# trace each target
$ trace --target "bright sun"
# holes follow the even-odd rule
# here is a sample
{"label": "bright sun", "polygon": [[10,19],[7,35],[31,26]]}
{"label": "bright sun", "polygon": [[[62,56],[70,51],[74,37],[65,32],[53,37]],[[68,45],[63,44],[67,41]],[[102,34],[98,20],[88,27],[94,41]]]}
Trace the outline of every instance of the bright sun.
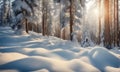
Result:
{"label": "bright sun", "polygon": [[[99,16],[100,14],[99,15],[100,11],[99,13],[99,7],[97,6],[93,6],[96,4],[93,4],[97,1],[95,0],[89,0],[89,1],[90,2],[86,3],[87,11],[88,13],[90,11],[94,13],[92,14],[96,14],[94,15]],[[87,1],[88,1],[88,0],[87,0]]]}
{"label": "bright sun", "polygon": [[94,10],[95,15],[99,16],[97,15],[99,15],[99,11],[97,6]]}

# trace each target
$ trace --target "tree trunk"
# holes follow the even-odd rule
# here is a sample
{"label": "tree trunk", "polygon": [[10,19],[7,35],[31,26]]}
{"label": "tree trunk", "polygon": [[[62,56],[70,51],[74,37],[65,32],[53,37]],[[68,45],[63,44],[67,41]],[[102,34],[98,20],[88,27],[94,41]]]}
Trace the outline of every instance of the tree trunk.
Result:
{"label": "tree trunk", "polygon": [[6,0],[3,0],[3,5],[4,9],[2,14],[3,14],[2,22],[4,23],[2,23],[4,27],[6,23],[6,5],[5,7],[6,3]]}
{"label": "tree trunk", "polygon": [[109,0],[109,25],[110,29],[109,27],[110,30],[109,35],[110,33],[109,39],[111,47],[112,45],[112,41],[113,43],[112,36],[112,2],[113,1]]}
{"label": "tree trunk", "polygon": [[73,30],[74,18],[74,0],[70,0],[70,38],[71,42],[73,39],[73,34],[72,36]]}
{"label": "tree trunk", "polygon": [[102,43],[101,42],[101,0],[99,0],[98,4],[99,6],[99,31],[98,40],[98,44]]}
{"label": "tree trunk", "polygon": [[48,25],[47,18],[48,18],[47,15],[48,11],[47,13],[47,3],[48,5],[47,0],[43,0],[42,3],[42,7],[43,5],[42,10],[43,15],[42,18],[42,27],[43,33],[42,31],[43,36],[47,35],[47,23]]}
{"label": "tree trunk", "polygon": [[42,10],[42,14],[43,12],[42,19],[42,33],[44,37],[45,35],[45,19],[44,21],[45,17],[45,10],[44,6],[45,4],[44,0],[42,0],[42,7],[43,5]]}
{"label": "tree trunk", "polygon": [[104,0],[105,10],[105,27],[104,31],[105,29],[104,34],[104,46],[108,48],[112,47],[111,46],[110,37],[110,29],[109,16],[109,0]]}
{"label": "tree trunk", "polygon": [[25,23],[26,27],[25,25],[26,29],[26,33],[28,33],[28,21],[29,20],[25,19]]}
{"label": "tree trunk", "polygon": [[118,37],[119,33],[119,0],[116,0],[116,4],[117,2],[116,7],[117,7],[116,11],[118,12],[116,12],[117,14],[117,45],[119,48],[119,35]]}
{"label": "tree trunk", "polygon": [[119,18],[118,14],[119,16],[118,11],[118,0],[114,0],[114,32],[115,36],[114,40],[115,44],[114,42],[115,46],[118,46],[119,44],[119,43],[118,37],[119,39],[118,35],[119,28],[119,24],[118,20],[119,22],[118,18],[119,20],[118,16]]}

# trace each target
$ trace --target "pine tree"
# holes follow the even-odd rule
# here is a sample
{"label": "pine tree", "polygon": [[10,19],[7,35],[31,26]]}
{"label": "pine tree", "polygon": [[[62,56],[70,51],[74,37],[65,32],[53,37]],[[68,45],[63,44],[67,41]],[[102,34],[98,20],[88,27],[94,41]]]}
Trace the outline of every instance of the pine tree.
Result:
{"label": "pine tree", "polygon": [[111,46],[110,37],[110,29],[109,16],[109,0],[104,0],[105,10],[104,9],[105,13],[105,23],[104,36],[104,46],[108,48],[112,47]]}
{"label": "pine tree", "polygon": [[[17,27],[19,32],[20,30],[21,33],[24,32],[28,33],[29,27],[28,28],[29,25],[27,24],[31,22],[30,18],[32,18],[34,14],[33,6],[34,8],[36,6],[34,2],[34,0],[15,0],[13,3],[13,9],[16,19],[16,23],[15,24]],[[21,4],[18,4],[19,3]]]}
{"label": "pine tree", "polygon": [[9,9],[10,11],[9,2],[8,4],[9,0],[3,0],[3,5],[1,6],[2,8],[2,25],[5,26],[7,25],[9,17]]}

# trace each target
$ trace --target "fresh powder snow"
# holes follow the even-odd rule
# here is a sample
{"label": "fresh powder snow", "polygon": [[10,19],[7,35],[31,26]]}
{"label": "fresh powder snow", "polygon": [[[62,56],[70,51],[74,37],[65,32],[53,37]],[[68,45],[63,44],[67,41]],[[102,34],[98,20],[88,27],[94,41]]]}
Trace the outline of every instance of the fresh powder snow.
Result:
{"label": "fresh powder snow", "polygon": [[97,47],[92,47],[82,48],[80,45],[70,41],[60,39],[55,37],[49,36],[42,36],[42,35],[31,31],[29,34],[23,35],[18,35],[9,27],[0,27],[0,72],[120,72],[120,50],[116,49],[109,50],[103,47],[95,46]]}

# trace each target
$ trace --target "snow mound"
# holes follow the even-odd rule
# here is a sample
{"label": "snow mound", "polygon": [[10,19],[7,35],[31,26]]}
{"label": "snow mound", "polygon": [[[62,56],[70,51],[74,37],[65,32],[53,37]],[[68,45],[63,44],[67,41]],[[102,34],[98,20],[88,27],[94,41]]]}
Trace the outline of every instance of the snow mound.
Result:
{"label": "snow mound", "polygon": [[79,59],[75,59],[71,61],[70,61],[69,65],[70,63],[70,69],[71,69],[75,72],[100,72],[99,69],[98,69],[91,65],[82,61]]}
{"label": "snow mound", "polygon": [[89,57],[93,65],[102,71],[105,71],[105,67],[110,66],[115,68],[119,68],[120,66],[120,59],[118,58],[116,58],[118,57],[114,55],[107,50],[108,49],[102,48],[95,48],[90,51],[89,52]]}
{"label": "snow mound", "polygon": [[64,64],[64,60],[63,62],[61,61],[49,58],[41,57],[28,57],[30,58],[25,58],[11,62],[1,65],[0,68],[5,69],[16,69],[23,72],[36,71],[34,70],[44,69],[44,68],[51,72],[62,71],[60,72],[70,71],[65,67],[67,67],[65,63]]}
{"label": "snow mound", "polygon": [[18,53],[0,53],[0,65],[13,61],[24,58],[28,57],[28,56]]}
{"label": "snow mound", "polygon": [[105,71],[108,72],[120,72],[120,68],[116,68],[108,66],[105,68]]}
{"label": "snow mound", "polygon": [[120,72],[120,51],[118,50],[108,50],[105,48],[101,47],[83,48],[79,46],[81,45],[76,45],[75,43],[50,36],[51,37],[45,37],[40,34],[34,33],[35,32],[30,32],[30,35],[20,35],[22,36],[16,35],[13,33],[11,29],[6,27],[4,30],[4,28],[0,28],[1,33],[0,34],[0,72]]}
{"label": "snow mound", "polygon": [[71,51],[67,50],[59,49],[54,50],[52,53],[54,53],[67,60],[70,60],[76,57],[75,53]]}
{"label": "snow mound", "polygon": [[[46,71],[55,72],[89,72],[98,72],[103,71],[107,72],[114,71],[119,72],[120,63],[120,59],[116,56],[114,55],[106,49],[104,48],[94,48],[89,51],[88,52],[85,57],[83,54],[85,52],[86,54],[86,50],[82,50],[84,51],[80,57],[77,57],[77,53],[71,52],[72,51],[67,51],[62,49],[48,50],[40,48],[41,49],[37,48],[37,51],[31,50],[29,51],[35,51],[33,52],[40,55],[27,56],[19,53],[0,53],[0,59],[1,57],[0,64],[0,69],[4,70],[8,70],[15,69],[15,70],[28,72],[29,71],[43,71],[48,72]],[[49,56],[45,56],[39,53],[40,49],[42,51],[44,51],[40,53],[45,53],[50,56],[48,57]],[[62,58],[57,58],[57,56],[60,57]],[[29,50],[25,48],[24,50]],[[52,58],[51,56],[52,54],[53,56]],[[72,57],[71,58],[71,59],[68,58]],[[48,53],[50,54],[47,54]]]}

